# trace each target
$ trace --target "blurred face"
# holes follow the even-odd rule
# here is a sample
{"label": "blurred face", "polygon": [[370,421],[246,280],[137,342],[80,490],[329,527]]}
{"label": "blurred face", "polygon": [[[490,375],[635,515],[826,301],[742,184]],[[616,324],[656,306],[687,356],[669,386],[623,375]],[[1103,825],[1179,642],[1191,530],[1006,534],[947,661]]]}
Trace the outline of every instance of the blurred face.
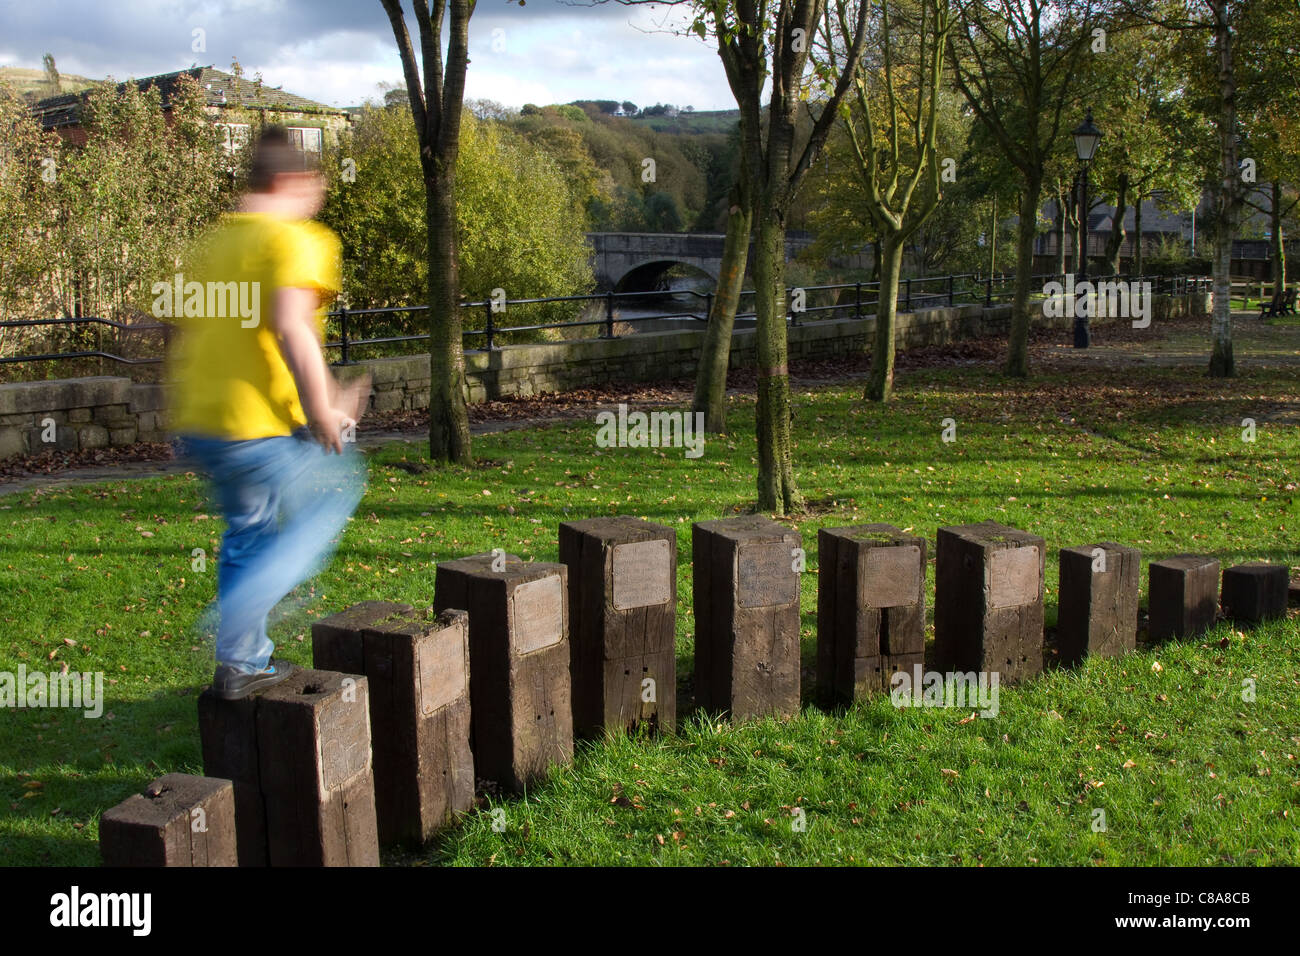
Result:
{"label": "blurred face", "polygon": [[287,217],[297,219],[311,219],[319,212],[323,205],[326,189],[324,178],[320,173],[314,172],[285,173],[275,176],[272,192],[277,204]]}

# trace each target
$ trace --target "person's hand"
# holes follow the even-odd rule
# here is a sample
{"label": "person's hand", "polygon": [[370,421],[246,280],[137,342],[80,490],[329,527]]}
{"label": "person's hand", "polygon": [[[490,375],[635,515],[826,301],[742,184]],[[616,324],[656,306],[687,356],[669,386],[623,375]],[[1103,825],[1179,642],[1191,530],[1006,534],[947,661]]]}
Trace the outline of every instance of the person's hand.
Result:
{"label": "person's hand", "polygon": [[367,408],[372,381],[368,371],[344,386],[330,379],[331,406],[320,410],[314,415],[309,415],[309,428],[314,438],[329,452],[342,453],[342,434],[344,429],[357,424]]}
{"label": "person's hand", "polygon": [[342,454],[343,448],[342,431],[352,419],[340,408],[324,408],[317,415],[309,416],[308,427],[312,436],[328,452]]}
{"label": "person's hand", "polygon": [[345,385],[339,386],[334,402],[335,407],[344,412],[354,423],[359,422],[367,409],[371,388],[372,381],[369,373],[365,372]]}

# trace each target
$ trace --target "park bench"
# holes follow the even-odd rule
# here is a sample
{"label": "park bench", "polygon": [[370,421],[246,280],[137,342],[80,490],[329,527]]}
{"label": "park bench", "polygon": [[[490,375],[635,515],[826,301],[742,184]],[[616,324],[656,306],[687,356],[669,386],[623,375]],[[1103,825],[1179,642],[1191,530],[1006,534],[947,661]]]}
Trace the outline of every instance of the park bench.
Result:
{"label": "park bench", "polygon": [[1275,316],[1296,314],[1297,288],[1286,291],[1280,291],[1269,301],[1261,300],[1261,310],[1260,319]]}

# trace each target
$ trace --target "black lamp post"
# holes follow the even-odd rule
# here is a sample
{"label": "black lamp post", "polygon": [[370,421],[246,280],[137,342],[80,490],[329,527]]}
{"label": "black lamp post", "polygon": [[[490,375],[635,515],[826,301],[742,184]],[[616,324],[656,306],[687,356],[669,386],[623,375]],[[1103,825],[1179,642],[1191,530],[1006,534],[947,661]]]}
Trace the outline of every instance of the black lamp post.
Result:
{"label": "black lamp post", "polygon": [[[1080,212],[1082,241],[1080,250],[1076,250],[1078,258],[1077,267],[1077,286],[1087,281],[1088,255],[1088,215],[1089,211],[1087,181],[1088,165],[1094,156],[1102,136],[1101,132],[1094,124],[1089,110],[1084,122],[1073,131],[1076,153],[1082,167]],[[1074,348],[1087,348],[1090,343],[1088,316],[1080,312],[1076,302],[1074,326]]]}

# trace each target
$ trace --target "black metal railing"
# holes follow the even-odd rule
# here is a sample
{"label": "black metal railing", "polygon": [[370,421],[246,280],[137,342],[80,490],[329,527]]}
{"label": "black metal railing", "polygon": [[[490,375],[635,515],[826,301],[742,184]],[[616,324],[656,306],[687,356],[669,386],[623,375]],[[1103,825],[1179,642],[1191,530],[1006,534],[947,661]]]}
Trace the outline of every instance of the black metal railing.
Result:
{"label": "black metal railing", "polygon": [[[691,290],[668,290],[660,292],[608,292],[571,296],[462,302],[463,310],[483,309],[484,328],[463,330],[463,344],[469,351],[471,342],[479,344],[479,350],[491,351],[500,348],[499,337],[549,330],[599,326],[601,337],[614,338],[616,324],[650,323],[678,319],[707,322],[713,310],[714,293]],[[986,308],[1013,298],[1015,275],[982,275],[974,273],[900,279],[895,303],[904,312],[946,306],[981,304]],[[811,314],[826,319],[865,317],[879,302],[881,282],[872,281],[790,288],[786,322],[796,326]],[[356,320],[385,315],[406,315],[427,311],[427,306],[338,309],[326,315],[338,320],[340,339],[323,343],[326,349],[339,350],[339,365],[355,364],[352,350],[428,340],[427,333],[356,338],[353,334]],[[596,318],[582,318],[561,322],[501,326],[500,317],[511,307],[565,303],[590,303],[603,302],[603,314]],[[1110,275],[1093,278],[1091,282],[1152,282],[1152,294],[1181,295],[1210,290],[1210,279],[1202,276],[1142,276]],[[128,365],[152,365],[164,361],[160,357],[132,358],[97,349],[0,357],[0,363],[8,363],[100,358]],[[73,328],[96,325],[137,333],[167,326],[130,324],[97,317],[71,318],[0,321],[0,329],[48,326]],[[662,311],[650,315],[622,316],[617,307],[620,302],[638,302],[666,296],[688,296],[702,301],[703,311]],[[1030,286],[1056,281],[1065,284],[1069,274],[1034,274]],[[737,311],[737,320],[757,319],[754,310]],[[835,299],[830,304],[808,305],[808,299],[819,297]],[[755,295],[752,289],[741,293],[742,301]],[[838,294],[852,289],[851,297]]]}

